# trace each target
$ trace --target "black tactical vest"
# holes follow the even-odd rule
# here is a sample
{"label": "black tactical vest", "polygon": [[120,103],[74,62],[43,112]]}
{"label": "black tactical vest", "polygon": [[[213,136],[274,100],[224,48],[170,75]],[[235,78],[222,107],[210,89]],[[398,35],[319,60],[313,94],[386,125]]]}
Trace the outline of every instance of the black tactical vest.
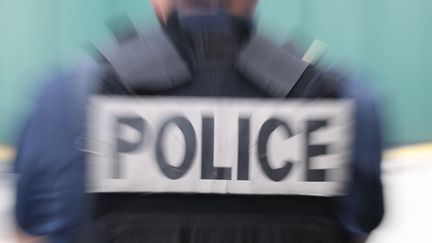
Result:
{"label": "black tactical vest", "polygon": [[[101,63],[107,70],[100,90],[100,94],[116,96],[181,96],[206,97],[269,98],[273,97],[314,99],[315,98],[334,99],[339,97],[338,87],[340,80],[306,63],[286,50],[261,37],[253,35],[243,26],[233,21],[232,32],[224,34],[195,34],[182,31],[175,17],[169,19],[168,26],[159,33],[153,34],[136,34],[120,41],[117,47],[101,54]],[[83,242],[165,242],[169,243],[186,242],[266,242],[344,242],[342,229],[336,218],[337,198],[301,196],[220,195],[157,193],[153,194],[135,193],[101,193],[92,195],[93,201],[92,222],[87,228]],[[167,40],[176,52],[172,52],[164,47],[157,46]],[[273,83],[266,83],[270,79]],[[168,84],[161,84],[162,80]],[[148,62],[152,63],[149,69]],[[143,40],[144,44],[139,44]]]}

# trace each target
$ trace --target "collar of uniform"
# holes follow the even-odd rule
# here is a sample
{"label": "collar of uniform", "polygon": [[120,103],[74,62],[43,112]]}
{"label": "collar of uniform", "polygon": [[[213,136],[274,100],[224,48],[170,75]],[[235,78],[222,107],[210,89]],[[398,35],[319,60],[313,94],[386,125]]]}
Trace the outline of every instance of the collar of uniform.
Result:
{"label": "collar of uniform", "polygon": [[224,10],[219,10],[214,14],[192,15],[184,16],[178,15],[180,27],[184,31],[195,34],[212,33],[230,33],[230,17]]}
{"label": "collar of uniform", "polygon": [[212,62],[216,61],[218,65],[221,63],[232,64],[239,50],[239,46],[249,39],[254,28],[253,22],[247,19],[231,15],[223,9],[219,9],[216,14],[180,16],[176,11],[169,18],[165,28],[170,35],[176,45],[180,45],[180,50],[189,50],[194,54],[186,53],[182,53],[188,63],[192,60],[192,66],[196,67],[208,61]]}
{"label": "collar of uniform", "polygon": [[235,16],[230,14],[223,9],[220,9],[214,14],[190,15],[186,16],[182,16],[175,12],[171,17],[171,21],[168,22],[168,24],[173,23],[172,18],[176,18],[176,22],[178,23],[178,27],[184,32],[195,34],[217,33],[222,34],[222,33],[227,34],[241,35],[245,34],[249,35],[254,29],[254,23],[250,20],[239,16]]}
{"label": "collar of uniform", "polygon": [[229,34],[236,37],[241,41],[248,40],[255,31],[255,25],[252,20],[237,16],[232,15],[221,9],[217,14],[209,15],[180,16],[176,10],[169,17],[166,24],[162,25],[163,29],[175,39],[179,39],[175,36],[185,37],[189,34],[195,35],[212,33],[210,34]]}

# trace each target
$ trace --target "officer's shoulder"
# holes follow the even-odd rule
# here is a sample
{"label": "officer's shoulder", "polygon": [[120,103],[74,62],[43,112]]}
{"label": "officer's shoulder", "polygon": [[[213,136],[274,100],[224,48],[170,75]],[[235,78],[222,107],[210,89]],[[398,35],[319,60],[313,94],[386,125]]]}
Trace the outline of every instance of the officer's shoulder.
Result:
{"label": "officer's shoulder", "polygon": [[261,88],[266,90],[268,94],[278,97],[307,97],[311,98],[328,97],[337,97],[341,91],[344,76],[323,66],[319,66],[315,65],[317,59],[320,59],[324,52],[319,49],[319,41],[315,41],[310,48],[306,52],[299,49],[288,40],[283,46],[265,35],[258,33],[251,38],[242,49],[240,53],[237,67],[239,71]]}
{"label": "officer's shoulder", "polygon": [[102,72],[101,66],[96,63],[86,53],[80,53],[67,64],[57,68],[40,78],[40,87],[36,91],[34,112],[39,113],[42,111],[64,110],[73,107],[77,107],[83,105],[88,94],[99,85]]}

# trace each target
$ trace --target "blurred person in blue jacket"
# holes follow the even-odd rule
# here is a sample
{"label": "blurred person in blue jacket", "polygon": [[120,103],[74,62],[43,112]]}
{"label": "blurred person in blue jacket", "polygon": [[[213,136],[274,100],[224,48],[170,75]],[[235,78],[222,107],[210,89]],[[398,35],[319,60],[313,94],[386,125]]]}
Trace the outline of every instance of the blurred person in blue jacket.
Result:
{"label": "blurred person in blue jacket", "polygon": [[[153,5],[161,25],[161,29],[148,33],[128,32],[128,35],[119,36],[117,46],[101,51],[97,58],[89,57],[54,75],[47,84],[24,131],[19,146],[15,165],[17,176],[16,220],[21,230],[31,239],[52,242],[299,242],[360,242],[365,240],[370,232],[378,226],[383,216],[383,198],[380,178],[381,144],[378,114],[374,98],[359,80],[342,76],[333,71],[321,69],[303,60],[298,54],[279,46],[266,37],[255,33],[253,18],[257,2],[253,0],[153,0]],[[111,98],[116,97],[197,97],[212,99],[223,98],[273,98],[333,100],[350,97],[355,100],[354,116],[355,120],[351,172],[345,196],[316,196],[297,187],[298,193],[275,193],[271,195],[260,195],[268,192],[221,194],[211,190],[207,193],[173,193],[172,189],[133,191],[106,190],[86,195],[86,161],[93,153],[87,146],[90,140],[87,128],[89,97],[96,94]],[[202,168],[203,179],[218,181],[231,179],[230,170],[212,165],[209,174]],[[185,142],[197,143],[190,135],[193,130],[183,118],[171,121],[184,133]],[[284,168],[276,169],[266,165],[265,154],[259,154],[259,160],[268,177],[276,178]],[[145,124],[129,119],[118,120],[138,131],[144,131]],[[175,178],[179,168],[172,166],[159,168],[169,177]],[[125,153],[137,149],[138,145],[120,139]],[[203,144],[213,137],[202,129]],[[164,161],[163,152],[156,152],[158,164]],[[252,181],[257,179],[245,172],[242,176]],[[276,128],[286,126],[278,122],[268,125]],[[119,172],[114,171],[114,179],[119,179]],[[239,176],[244,172],[238,167]],[[207,119],[203,124],[211,126]]]}

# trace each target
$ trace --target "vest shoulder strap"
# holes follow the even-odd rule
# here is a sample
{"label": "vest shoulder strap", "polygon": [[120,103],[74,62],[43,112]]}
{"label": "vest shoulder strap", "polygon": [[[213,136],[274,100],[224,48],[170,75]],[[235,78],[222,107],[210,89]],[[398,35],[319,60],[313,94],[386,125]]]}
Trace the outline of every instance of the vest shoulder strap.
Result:
{"label": "vest shoulder strap", "polygon": [[116,82],[111,82],[110,86],[114,85],[127,90],[138,90],[158,91],[170,89],[180,86],[191,80],[191,73],[186,63],[182,58],[174,45],[162,29],[157,29],[152,31],[144,33],[140,33],[136,32],[136,34],[127,38],[117,38],[117,42],[114,47],[106,48],[100,48],[96,47],[98,59],[103,64],[109,66],[110,74],[107,80],[116,80]]}
{"label": "vest shoulder strap", "polygon": [[[105,93],[133,94],[133,90],[144,90],[152,92],[163,91],[179,87],[192,80],[192,72],[167,34],[161,28],[142,33],[135,30],[126,32],[131,34],[115,34],[117,41],[113,48],[96,48],[98,59],[107,66],[108,74],[102,86]],[[325,77],[324,73],[316,67],[303,60],[297,49],[289,45],[280,46],[270,39],[261,34],[257,33],[239,50],[235,68],[257,87],[271,97],[291,98],[305,97],[305,98],[334,96],[334,90],[324,92],[323,87],[335,89],[331,78]]]}

